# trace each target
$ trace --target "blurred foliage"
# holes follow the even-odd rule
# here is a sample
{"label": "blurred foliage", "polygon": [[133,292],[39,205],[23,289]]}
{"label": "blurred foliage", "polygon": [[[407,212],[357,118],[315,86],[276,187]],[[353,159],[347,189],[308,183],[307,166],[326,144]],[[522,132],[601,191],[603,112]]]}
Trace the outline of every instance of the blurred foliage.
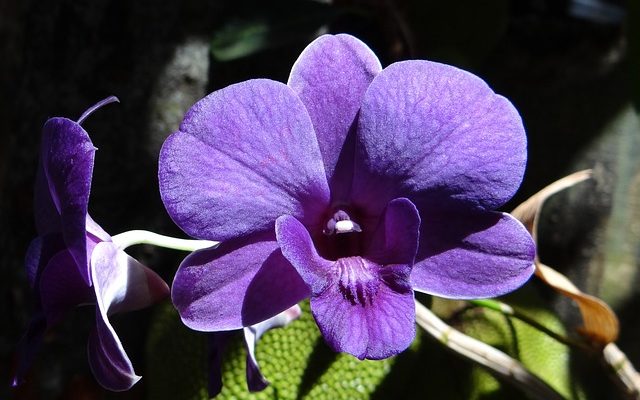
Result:
{"label": "blurred foliage", "polygon": [[631,67],[630,79],[633,86],[633,91],[632,91],[636,112],[640,112],[640,72],[640,50],[640,2],[634,1],[628,1],[629,15],[629,55]]}
{"label": "blurred foliage", "polygon": [[286,0],[274,2],[255,1],[242,3],[245,12],[240,15],[232,15],[217,29],[213,33],[210,47],[212,55],[216,61],[224,62],[246,57],[261,52],[294,44],[300,44],[307,45],[326,24],[339,15],[340,10],[325,3],[306,0]]}

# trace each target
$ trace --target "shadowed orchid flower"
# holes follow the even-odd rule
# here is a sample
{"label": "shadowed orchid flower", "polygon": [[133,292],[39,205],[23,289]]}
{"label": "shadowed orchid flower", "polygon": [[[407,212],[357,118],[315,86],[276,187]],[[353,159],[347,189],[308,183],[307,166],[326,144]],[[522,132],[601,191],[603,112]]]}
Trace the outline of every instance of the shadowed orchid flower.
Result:
{"label": "shadowed orchid flower", "polygon": [[37,312],[19,346],[20,357],[13,385],[20,384],[31,363],[46,329],[58,323],[67,312],[79,305],[94,304],[96,312],[96,325],[89,338],[88,355],[91,368],[98,382],[107,389],[119,391],[128,389],[139,380],[125,351],[108,318],[111,314],[143,308],[167,296],[170,289],[158,275],[129,256],[112,239],[87,213],[94,161],[95,148],[81,124],[88,115],[103,105],[116,101],[116,97],[109,97],[87,110],[77,122],[64,118],[51,118],[44,125],[35,192],[35,217],[38,237],[32,241],[27,253],[26,266],[30,283],[36,294]]}
{"label": "shadowed orchid flower", "polygon": [[178,131],[167,139],[161,151],[159,175],[162,200],[172,218],[186,233],[197,238],[223,241],[219,247],[195,252],[183,261],[173,282],[172,299],[186,325],[200,331],[236,330],[267,319],[310,296],[311,310],[324,338],[334,350],[350,353],[360,359],[382,359],[406,350],[415,335],[414,290],[449,298],[481,298],[501,295],[522,285],[533,274],[534,243],[522,224],[507,214],[495,211],[515,193],[522,179],[526,162],[526,137],[520,116],[509,101],[493,92],[481,78],[451,66],[420,60],[396,62],[383,70],[374,53],[359,40],[349,35],[324,36],[310,44],[294,64],[287,85],[266,79],[251,80],[226,87],[202,99],[188,111]]}

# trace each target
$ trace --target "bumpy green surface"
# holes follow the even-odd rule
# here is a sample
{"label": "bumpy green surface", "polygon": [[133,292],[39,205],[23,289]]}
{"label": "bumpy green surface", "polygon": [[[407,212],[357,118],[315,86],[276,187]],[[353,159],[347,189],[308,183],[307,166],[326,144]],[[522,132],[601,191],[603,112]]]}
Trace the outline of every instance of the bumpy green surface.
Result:
{"label": "bumpy green surface", "polygon": [[[257,350],[257,356],[264,374],[272,384],[263,392],[252,394],[247,392],[245,377],[245,354],[240,335],[233,342],[225,355],[223,370],[224,388],[218,399],[337,399],[341,398],[366,399],[377,387],[390,370],[395,359],[379,361],[362,361],[345,354],[335,354],[324,343],[309,311],[308,303],[304,303],[302,317],[285,328],[268,331],[260,341]],[[150,387],[149,399],[206,399],[206,365],[204,336],[181,326],[177,314],[169,306],[157,315],[149,342],[150,365],[147,375]],[[178,359],[177,363],[167,362],[173,359]]]}
{"label": "bumpy green surface", "polygon": [[[302,303],[303,316],[285,328],[267,332],[258,345],[257,356],[263,372],[272,385],[262,392],[251,394],[247,391],[245,377],[245,352],[239,335],[227,351],[223,371],[224,388],[218,399],[331,399],[458,399],[503,399],[526,398],[514,387],[496,379],[490,374],[452,353],[438,342],[420,332],[411,348],[396,357],[381,361],[360,361],[351,356],[331,352],[321,337],[309,310],[308,303]],[[168,304],[157,313],[148,344],[148,368],[144,378],[148,389],[148,398],[155,400],[172,399],[199,400],[208,399],[206,388],[207,370],[205,338],[203,334],[191,331],[182,325],[175,311]],[[518,359],[569,399],[583,398],[571,383],[568,348],[523,323],[509,319],[494,311],[482,309],[471,309],[454,317],[454,325],[468,334],[491,344]],[[560,333],[563,327],[553,314],[543,308],[528,308],[527,313]]]}

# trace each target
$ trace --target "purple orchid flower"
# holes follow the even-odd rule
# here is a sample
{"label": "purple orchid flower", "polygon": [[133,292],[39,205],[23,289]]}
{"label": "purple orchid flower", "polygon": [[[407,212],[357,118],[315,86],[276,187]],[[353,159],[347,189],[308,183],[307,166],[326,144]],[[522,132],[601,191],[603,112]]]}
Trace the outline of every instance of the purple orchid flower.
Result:
{"label": "purple orchid flower", "polygon": [[308,45],[294,65],[287,85],[266,79],[245,81],[210,94],[189,109],[178,131],[167,139],[161,151],[159,174],[162,199],[172,219],[187,233],[195,238],[222,240],[220,247],[194,252],[183,261],[173,282],[172,299],[184,323],[195,330],[218,331],[237,329],[261,322],[309,296],[312,313],[326,341],[336,351],[347,352],[361,359],[383,359],[407,349],[415,334],[414,290],[448,298],[478,298],[498,296],[520,287],[533,273],[534,244],[523,226],[508,214],[494,211],[512,197],[521,182],[526,162],[526,137],[520,116],[509,101],[493,92],[482,79],[452,66],[421,60],[398,62],[383,69],[375,55],[364,43],[349,35],[325,36]]}
{"label": "purple orchid flower", "polygon": [[109,315],[143,308],[168,296],[170,288],[158,275],[126,254],[99,225],[95,223],[87,213],[95,150],[87,132],[80,126],[86,117],[101,106],[118,100],[112,96],[98,103],[84,113],[77,122],[64,118],[51,118],[44,124],[39,165],[35,190],[35,215],[38,237],[32,241],[27,253],[26,266],[30,283],[36,293],[38,309],[19,345],[20,358],[13,384],[17,385],[23,380],[46,330],[58,323],[67,312],[78,305],[93,304],[96,310],[96,325],[89,338],[88,355],[90,366],[98,382],[106,388],[115,391],[128,390],[139,380],[125,351],[109,320]]}

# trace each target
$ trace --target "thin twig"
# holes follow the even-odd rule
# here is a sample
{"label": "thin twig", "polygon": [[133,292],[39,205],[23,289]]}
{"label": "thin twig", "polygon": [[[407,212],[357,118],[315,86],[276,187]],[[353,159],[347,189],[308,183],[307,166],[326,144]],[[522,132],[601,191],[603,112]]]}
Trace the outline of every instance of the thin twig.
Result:
{"label": "thin twig", "polygon": [[624,353],[619,349],[615,343],[610,343],[603,349],[602,356],[603,361],[609,366],[616,376],[619,384],[631,400],[632,399],[640,399],[640,376]]}
{"label": "thin twig", "polygon": [[424,330],[451,350],[468,359],[486,368],[509,381],[536,399],[543,400],[564,400],[564,397],[543,381],[528,370],[518,361],[489,345],[464,334],[448,325],[431,312],[427,307],[416,301],[416,321]]}
{"label": "thin twig", "polygon": [[600,357],[602,362],[613,372],[615,381],[629,399],[633,399],[640,400],[640,376],[626,355],[619,349],[615,343],[610,343],[599,352],[597,347],[593,347],[566,337],[542,325],[538,322],[514,309],[510,306],[504,303],[491,299],[484,299],[482,300],[469,300],[471,304],[491,309],[520,320],[526,323],[564,344],[592,354],[596,354]]}

